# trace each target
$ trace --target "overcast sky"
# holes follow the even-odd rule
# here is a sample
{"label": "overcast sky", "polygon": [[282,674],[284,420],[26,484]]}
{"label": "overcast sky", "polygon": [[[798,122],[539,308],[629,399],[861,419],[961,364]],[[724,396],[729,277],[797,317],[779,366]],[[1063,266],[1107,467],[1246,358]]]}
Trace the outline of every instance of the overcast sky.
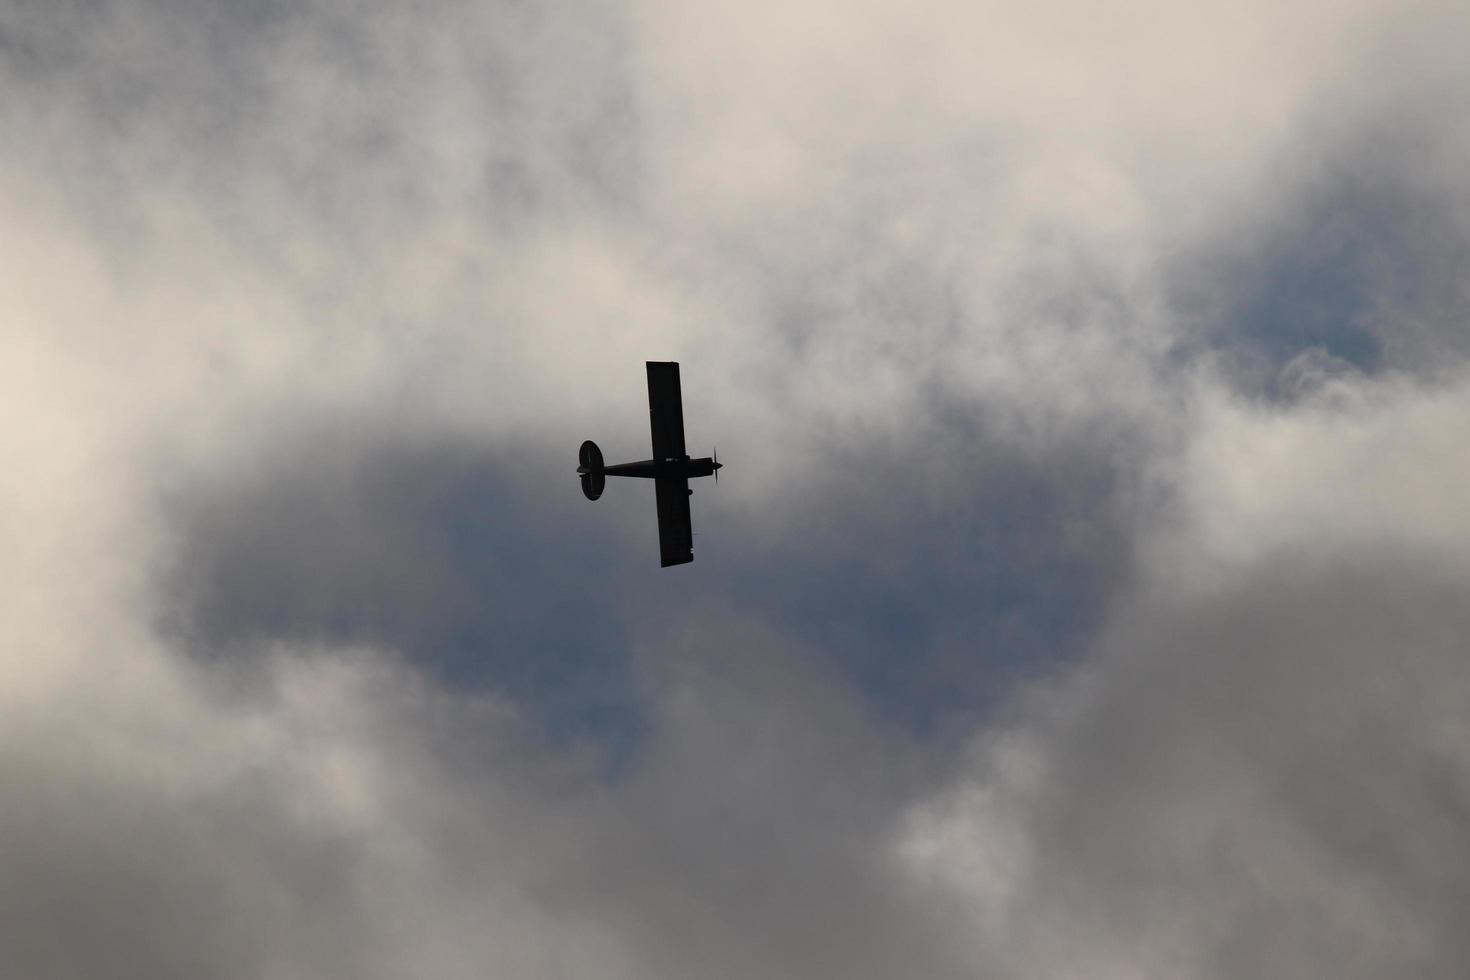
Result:
{"label": "overcast sky", "polygon": [[[1470,8],[1460,1],[680,1],[0,0],[0,585],[0,973],[24,977],[713,980],[717,978],[1459,978],[1470,963],[1470,335]],[[680,360],[690,452],[719,448],[723,479],[694,484],[695,563],[659,569],[652,487],[620,480],[589,504],[572,471],[582,438],[618,461],[648,454],[644,360]]]}

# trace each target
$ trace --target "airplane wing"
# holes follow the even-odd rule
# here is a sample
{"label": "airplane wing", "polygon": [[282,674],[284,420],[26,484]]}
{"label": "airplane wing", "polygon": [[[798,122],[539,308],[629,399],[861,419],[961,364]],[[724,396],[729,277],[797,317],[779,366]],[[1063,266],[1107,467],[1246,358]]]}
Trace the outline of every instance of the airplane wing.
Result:
{"label": "airplane wing", "polygon": [[[651,362],[646,362],[652,439],[652,456],[657,461],[684,457],[686,453],[684,435],[681,393],[678,362]],[[660,502],[660,527],[663,523],[663,504]],[[686,529],[688,523],[686,502],[684,506]]]}
{"label": "airplane wing", "polygon": [[[661,562],[662,567],[692,562],[692,532],[688,482],[687,478],[656,478],[655,483],[656,490]],[[650,364],[650,381],[652,378],[652,364]]]}

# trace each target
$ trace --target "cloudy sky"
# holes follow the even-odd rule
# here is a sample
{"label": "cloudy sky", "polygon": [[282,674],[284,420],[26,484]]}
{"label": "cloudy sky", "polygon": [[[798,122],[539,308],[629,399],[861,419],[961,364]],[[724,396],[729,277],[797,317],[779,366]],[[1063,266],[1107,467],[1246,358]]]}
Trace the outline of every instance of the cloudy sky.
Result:
{"label": "cloudy sky", "polygon": [[[53,978],[668,978],[1462,978],[1470,961],[1470,319],[1470,10],[1461,0],[1163,0],[431,1],[0,0],[0,449],[0,940],[6,975]],[[617,481],[594,506],[572,473],[584,437],[618,460],[647,454],[645,359],[681,361],[690,451],[726,462],[720,486],[695,485],[695,564],[659,569],[651,488]]]}

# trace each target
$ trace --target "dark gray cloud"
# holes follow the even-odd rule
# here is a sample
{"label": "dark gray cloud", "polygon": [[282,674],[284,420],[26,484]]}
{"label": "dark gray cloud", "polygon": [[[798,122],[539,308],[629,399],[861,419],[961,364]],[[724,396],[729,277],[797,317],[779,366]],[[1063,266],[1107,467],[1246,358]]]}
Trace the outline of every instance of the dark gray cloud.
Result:
{"label": "dark gray cloud", "polygon": [[160,591],[166,632],[205,659],[252,655],[276,642],[363,645],[396,649],[454,684],[486,685],[544,714],[554,732],[605,737],[626,750],[638,734],[644,710],[628,657],[640,638],[662,638],[687,608],[714,601],[759,614],[803,642],[808,652],[862,691],[882,716],[922,732],[970,722],[1021,679],[1081,656],[1110,594],[1109,580],[1126,573],[1125,515],[1118,511],[1104,448],[1094,447],[1047,461],[1021,461],[973,425],[935,432],[924,447],[876,453],[861,445],[832,448],[801,488],[772,494],[786,516],[762,538],[743,525],[753,518],[719,508],[718,487],[701,487],[695,498],[702,531],[698,574],[674,580],[657,569],[651,488],[638,481],[617,482],[596,506],[581,499],[567,453],[527,441],[488,446],[353,432],[337,423],[299,433],[251,468],[173,488],[161,504],[174,535]]}
{"label": "dark gray cloud", "polygon": [[1289,399],[1311,388],[1311,379],[1351,372],[1407,371],[1430,376],[1465,356],[1463,283],[1470,256],[1465,235],[1439,189],[1422,186],[1401,160],[1374,158],[1373,151],[1344,146],[1341,163],[1309,181],[1271,222],[1249,227],[1241,235],[1207,242],[1203,252],[1179,262],[1174,304],[1203,329],[1186,343],[1224,351],[1244,388]]}
{"label": "dark gray cloud", "polygon": [[632,572],[633,541],[609,522],[616,516],[585,507],[569,461],[544,447],[512,444],[492,448],[439,441],[390,443],[328,425],[278,450],[250,476],[231,475],[224,485],[177,488],[164,506],[178,541],[164,570],[163,629],[205,660],[263,653],[274,643],[345,645],[395,649],[452,684],[487,685],[543,710],[552,730],[565,737],[599,735],[624,745],[637,734],[640,710],[626,660],[630,626],[615,612],[616,581]]}

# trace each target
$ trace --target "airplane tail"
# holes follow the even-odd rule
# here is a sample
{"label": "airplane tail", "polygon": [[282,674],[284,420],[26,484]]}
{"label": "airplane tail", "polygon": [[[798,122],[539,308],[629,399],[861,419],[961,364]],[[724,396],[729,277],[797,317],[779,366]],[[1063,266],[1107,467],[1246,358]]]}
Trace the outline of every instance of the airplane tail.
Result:
{"label": "airplane tail", "polygon": [[578,472],[581,476],[582,491],[588,500],[595,500],[599,498],[605,488],[604,459],[599,448],[592,440],[586,440],[580,448]]}

